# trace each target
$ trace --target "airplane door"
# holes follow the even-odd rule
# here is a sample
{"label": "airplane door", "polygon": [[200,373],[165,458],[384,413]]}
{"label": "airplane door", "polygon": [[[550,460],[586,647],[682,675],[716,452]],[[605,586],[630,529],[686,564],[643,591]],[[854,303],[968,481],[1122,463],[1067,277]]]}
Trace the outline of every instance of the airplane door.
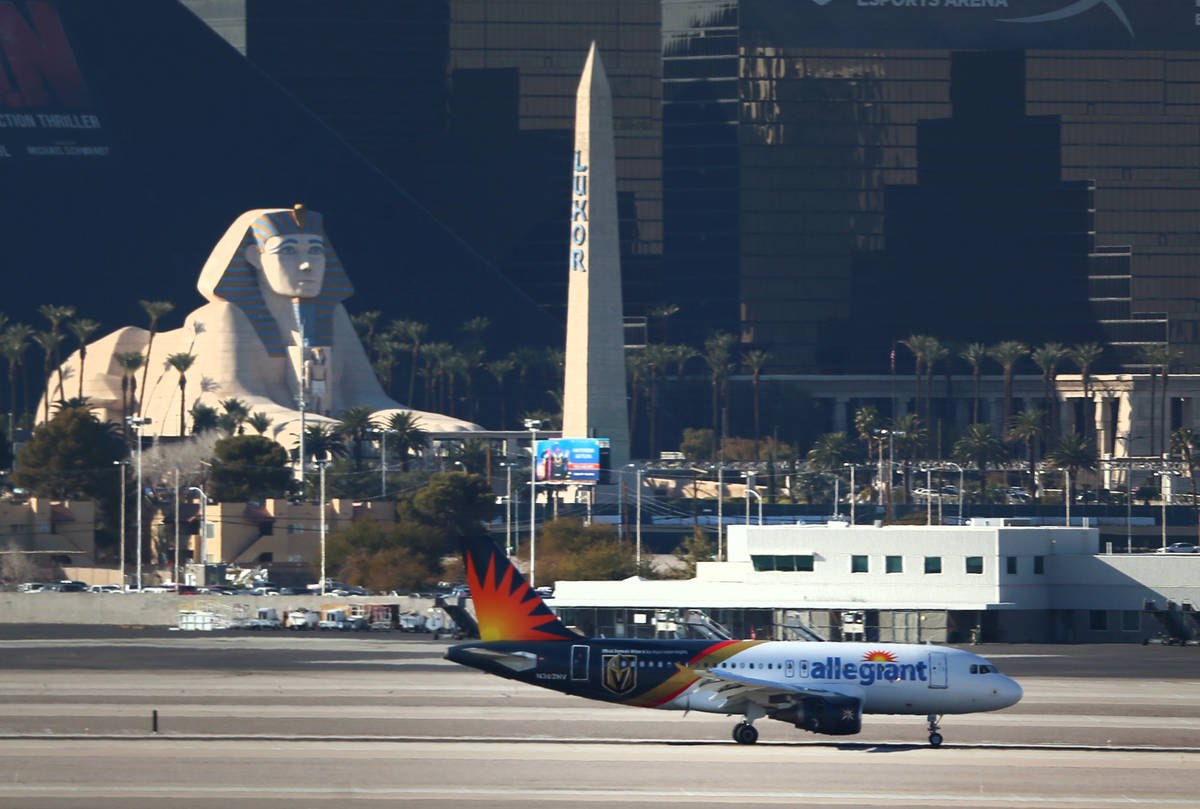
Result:
{"label": "airplane door", "polygon": [[947,688],[947,671],[946,654],[939,652],[931,652],[929,655],[929,688]]}
{"label": "airplane door", "polygon": [[785,660],[785,677],[789,679],[795,677],[795,670],[794,661],[790,659]]}
{"label": "airplane door", "polygon": [[590,651],[590,647],[586,645],[572,645],[571,668],[570,675],[572,680],[580,680],[584,681],[588,680],[588,675]]}

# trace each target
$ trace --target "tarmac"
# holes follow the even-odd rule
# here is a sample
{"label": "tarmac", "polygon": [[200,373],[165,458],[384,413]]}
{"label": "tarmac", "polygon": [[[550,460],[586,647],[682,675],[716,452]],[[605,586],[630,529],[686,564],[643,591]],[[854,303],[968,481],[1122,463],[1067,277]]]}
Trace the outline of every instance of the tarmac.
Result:
{"label": "tarmac", "polygon": [[188,633],[151,629],[8,626],[0,630],[0,807],[86,807],[375,806],[391,800],[407,807],[569,805],[604,807],[754,804],[825,806],[1099,807],[1117,805],[1200,807],[1195,771],[1200,759],[1200,647],[1110,645],[973,647],[1025,687],[1023,702],[1002,712],[945,717],[942,748],[928,748],[922,717],[868,716],[858,737],[816,736],[767,719],[757,723],[761,740],[754,746],[737,745],[729,738],[735,718],[639,709],[585,701],[458,667],[440,657],[450,641],[397,633]]}

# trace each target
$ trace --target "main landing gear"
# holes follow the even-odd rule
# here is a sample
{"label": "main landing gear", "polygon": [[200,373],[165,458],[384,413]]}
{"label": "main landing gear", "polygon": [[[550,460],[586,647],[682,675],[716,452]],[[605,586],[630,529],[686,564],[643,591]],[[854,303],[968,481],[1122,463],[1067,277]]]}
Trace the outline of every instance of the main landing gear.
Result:
{"label": "main landing gear", "polygon": [[748,722],[742,722],[734,726],[732,736],[735,741],[740,744],[755,744],[758,738],[758,731]]}
{"label": "main landing gear", "polygon": [[943,741],[942,735],[938,732],[940,729],[939,721],[942,716],[934,714],[927,715],[929,735],[929,742],[932,747],[939,747]]}

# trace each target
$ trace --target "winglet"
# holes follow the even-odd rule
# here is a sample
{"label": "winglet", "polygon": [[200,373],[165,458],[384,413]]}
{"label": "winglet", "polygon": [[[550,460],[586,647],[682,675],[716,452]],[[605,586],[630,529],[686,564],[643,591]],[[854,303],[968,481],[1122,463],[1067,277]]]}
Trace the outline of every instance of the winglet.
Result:
{"label": "winglet", "polygon": [[462,538],[464,565],[482,641],[540,641],[579,640],[581,636],[566,627],[531,588],[523,576],[495,543],[487,536]]}

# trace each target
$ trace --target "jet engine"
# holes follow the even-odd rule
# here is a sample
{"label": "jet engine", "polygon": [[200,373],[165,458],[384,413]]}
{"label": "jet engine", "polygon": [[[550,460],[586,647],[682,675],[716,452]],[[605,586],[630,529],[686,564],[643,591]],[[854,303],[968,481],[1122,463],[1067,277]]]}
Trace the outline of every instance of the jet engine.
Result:
{"label": "jet engine", "polygon": [[821,734],[832,735],[850,735],[859,733],[861,729],[861,702],[858,698],[846,696],[831,696],[827,697],[809,696],[801,699],[794,705],[769,715],[773,719],[793,723],[795,727]]}

